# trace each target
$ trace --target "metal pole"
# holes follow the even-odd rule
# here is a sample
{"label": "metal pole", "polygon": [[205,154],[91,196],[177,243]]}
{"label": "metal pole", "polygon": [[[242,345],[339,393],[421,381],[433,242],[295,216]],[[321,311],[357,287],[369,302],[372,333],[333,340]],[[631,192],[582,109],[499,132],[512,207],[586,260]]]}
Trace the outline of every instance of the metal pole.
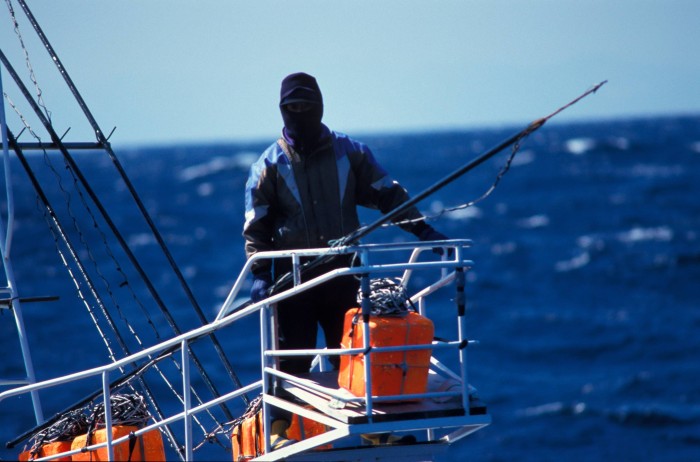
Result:
{"label": "metal pole", "polygon": [[[366,412],[368,422],[372,423],[373,408],[372,397],[371,351],[370,350],[371,346],[370,331],[370,314],[371,310],[370,291],[370,277],[368,273],[364,273],[361,279],[361,305],[363,325],[362,324],[363,334],[364,362],[365,390]],[[361,261],[363,266],[369,266],[369,252],[364,248],[361,253]]]}
{"label": "metal pole", "polygon": [[[7,202],[7,231],[0,214],[0,250],[11,300],[11,306],[15,320],[24,364],[28,383],[36,383],[36,378],[23,318],[19,295],[17,289],[13,268],[10,257],[14,223],[14,201],[8,144],[8,135],[4,102],[4,92],[2,82],[2,72],[0,72],[0,127],[2,140]],[[31,396],[36,422],[40,425],[44,420],[40,397],[38,391],[32,391]]]}
{"label": "metal pole", "polygon": [[102,374],[103,395],[104,403],[105,425],[105,432],[108,455],[108,461],[114,461],[113,435],[111,404],[109,380],[109,370],[104,370]]}
{"label": "metal pole", "polygon": [[[263,396],[271,394],[270,390],[276,385],[269,382],[272,380],[279,380],[275,377],[266,377],[265,370],[269,363],[275,361],[275,369],[278,369],[279,360],[276,358],[267,358],[266,351],[272,347],[273,339],[277,337],[272,334],[276,320],[273,316],[275,310],[274,306],[266,305],[260,311],[261,362],[261,368],[262,390]],[[264,398],[262,404],[264,437],[263,441],[265,453],[269,454],[271,450],[270,439],[271,420],[270,409],[270,405]],[[273,348],[277,349],[276,343]]]}
{"label": "metal pole", "polygon": [[[469,413],[469,394],[468,390],[469,386],[468,381],[467,363],[468,359],[467,354],[467,346],[466,321],[465,317],[466,311],[465,284],[465,275],[464,268],[456,268],[455,274],[456,286],[456,294],[455,301],[457,306],[458,322],[458,339],[461,344],[459,351],[460,368],[462,385],[462,403],[465,413]],[[462,257],[463,248],[460,246],[456,248],[458,262]]]}
{"label": "metal pole", "polygon": [[191,404],[190,371],[188,343],[187,339],[183,339],[181,345],[182,365],[183,387],[184,415],[185,461],[193,461],[192,418],[190,414]]}

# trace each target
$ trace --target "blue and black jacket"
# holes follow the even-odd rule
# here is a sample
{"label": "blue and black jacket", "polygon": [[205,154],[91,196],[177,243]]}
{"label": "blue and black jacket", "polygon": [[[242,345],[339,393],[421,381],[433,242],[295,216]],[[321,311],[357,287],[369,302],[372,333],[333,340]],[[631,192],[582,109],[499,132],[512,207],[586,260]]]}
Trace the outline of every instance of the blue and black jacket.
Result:
{"label": "blue and black jacket", "polygon": [[[360,205],[387,213],[408,199],[408,192],[380,166],[367,146],[340,133],[329,131],[329,135],[315,151],[301,155],[282,137],[269,147],[251,167],[245,191],[245,221],[243,235],[246,241],[245,249],[247,258],[259,251],[327,247],[330,241],[340,238],[358,229],[360,225],[356,207]],[[399,225],[404,229],[418,235],[427,225],[421,221]],[[412,208],[395,220],[397,221],[422,217],[416,208]],[[269,270],[269,265],[259,262],[252,268],[255,274]]]}

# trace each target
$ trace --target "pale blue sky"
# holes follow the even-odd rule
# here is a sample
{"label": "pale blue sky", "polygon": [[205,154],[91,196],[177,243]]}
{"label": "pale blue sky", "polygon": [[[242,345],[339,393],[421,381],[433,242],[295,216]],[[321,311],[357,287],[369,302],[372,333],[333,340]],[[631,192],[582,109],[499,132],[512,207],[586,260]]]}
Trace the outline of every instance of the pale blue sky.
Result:
{"label": "pale blue sky", "polygon": [[[29,0],[30,7],[106,133],[116,126],[113,144],[166,143],[241,140],[271,140],[279,134],[281,121],[277,107],[280,80],[289,73],[303,70],[316,76],[325,98],[325,122],[333,129],[357,135],[367,133],[519,125],[548,113],[601,80],[610,80],[600,92],[557,117],[558,121],[700,112],[700,1],[694,0],[440,0],[271,1],[89,0]],[[59,132],[72,127],[67,137],[77,141],[94,139],[54,83],[58,78],[25,21],[20,23],[44,98]],[[27,73],[4,1],[0,8],[0,45],[24,77]],[[11,128],[19,122],[7,109]],[[9,88],[9,77],[3,71],[3,82]],[[16,16],[24,16],[15,1]]]}

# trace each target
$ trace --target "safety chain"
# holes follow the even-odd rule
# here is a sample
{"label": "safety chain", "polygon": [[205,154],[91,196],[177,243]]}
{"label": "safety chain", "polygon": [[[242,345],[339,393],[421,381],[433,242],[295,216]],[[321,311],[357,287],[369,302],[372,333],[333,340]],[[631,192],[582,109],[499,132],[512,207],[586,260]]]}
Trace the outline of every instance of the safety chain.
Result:
{"label": "safety chain", "polygon": [[29,71],[30,80],[31,80],[35,88],[37,95],[37,103],[43,110],[48,120],[51,121],[51,113],[46,106],[43,100],[43,93],[38,84],[30,59],[28,51],[24,43],[22,35],[20,31],[19,26],[12,4],[11,0],[5,0],[14,26],[14,31],[18,38],[21,47],[25,56],[26,65]]}
{"label": "safety chain", "polygon": [[235,428],[249,418],[254,416],[262,410],[263,397],[261,393],[259,396],[252,400],[251,400],[243,414],[232,421],[221,424],[215,429],[206,435],[203,441],[198,444],[193,450],[196,450],[203,446],[205,443],[214,441],[223,446],[217,436],[220,435],[224,435],[224,440],[229,440],[233,428]]}

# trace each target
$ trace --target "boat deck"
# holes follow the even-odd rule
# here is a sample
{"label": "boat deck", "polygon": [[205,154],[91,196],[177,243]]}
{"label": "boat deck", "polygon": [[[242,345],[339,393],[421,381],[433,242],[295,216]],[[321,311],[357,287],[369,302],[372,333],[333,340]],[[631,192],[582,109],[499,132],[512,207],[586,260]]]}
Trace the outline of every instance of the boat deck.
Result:
{"label": "boat deck", "polygon": [[[432,430],[460,427],[456,431],[439,438],[435,433],[430,433],[427,439],[409,443],[376,446],[362,445],[317,449],[287,456],[284,460],[295,461],[365,461],[369,459],[387,461],[417,461],[432,460],[436,457],[447,452],[451,443],[488,425],[491,421],[486,408],[475,396],[470,397],[470,406],[466,413],[460,396],[437,399],[425,399],[397,402],[374,402],[371,420],[366,414],[366,406],[360,402],[346,402],[331,395],[349,399],[357,398],[349,392],[337,386],[338,371],[325,372],[315,372],[297,375],[301,383],[285,383],[284,387],[296,404],[309,405],[321,414],[346,425],[349,434],[368,433],[391,431]],[[428,393],[439,390],[442,378],[431,373],[428,383]],[[275,460],[273,453],[258,460]]]}
{"label": "boat deck", "polygon": [[[319,387],[327,389],[327,393],[320,392],[300,384],[285,383],[283,387],[297,399],[312,406],[324,414],[346,424],[365,424],[371,422],[366,414],[366,407],[363,403],[355,402],[344,402],[332,397],[332,394],[343,395],[349,398],[356,398],[348,391],[338,387],[338,371],[314,372],[304,374],[299,374],[298,377]],[[486,407],[477,400],[470,400],[470,408],[466,413],[460,399],[456,397],[448,400],[438,400],[427,399],[399,402],[375,402],[372,408],[372,422],[387,422],[471,415],[486,415]],[[438,388],[437,376],[429,375],[428,391],[434,391]]]}

